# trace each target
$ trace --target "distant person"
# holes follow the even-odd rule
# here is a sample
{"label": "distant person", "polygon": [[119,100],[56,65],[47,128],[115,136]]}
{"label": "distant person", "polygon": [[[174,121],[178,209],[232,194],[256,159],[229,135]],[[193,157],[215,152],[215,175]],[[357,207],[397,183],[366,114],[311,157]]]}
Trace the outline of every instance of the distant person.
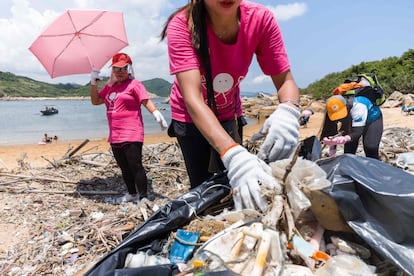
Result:
{"label": "distant person", "polygon": [[[246,208],[265,209],[266,205],[260,193],[260,185],[276,186],[276,182],[270,171],[270,167],[262,160],[271,161],[287,158],[292,154],[298,143],[299,127],[299,91],[292,75],[280,28],[272,12],[262,5],[248,1],[234,1],[228,2],[192,0],[169,16],[161,35],[161,39],[167,38],[170,69],[170,73],[176,76],[172,87],[170,100],[172,120],[169,130],[170,136],[177,137],[184,159],[192,188],[199,185],[216,173],[226,170],[232,187],[236,209]],[[237,123],[240,83],[246,76],[255,54],[262,71],[271,78],[276,89],[281,103],[276,110],[265,122],[261,132],[266,137],[260,149],[259,157],[250,153],[241,144]],[[210,164],[219,164],[219,172]]]}
{"label": "distant person", "polygon": [[[329,98],[326,104],[328,119],[324,124],[333,124],[330,122],[342,121],[342,132],[337,135],[329,135],[323,137],[322,142],[330,147],[330,153],[334,155],[336,145],[344,145],[344,153],[348,153],[355,154],[358,147],[360,138],[362,137],[363,147],[365,156],[377,159],[379,159],[379,148],[383,131],[383,118],[381,110],[379,106],[373,104],[370,99],[364,96],[355,96],[353,99],[352,104],[347,106],[347,100],[341,95],[336,95]],[[359,82],[363,87],[371,85],[369,81],[363,77]]]}
{"label": "distant person", "polygon": [[48,143],[52,142],[53,138],[48,136],[48,135],[46,132],[44,135],[43,142]]}
{"label": "distant person", "polygon": [[306,109],[302,111],[299,121],[301,126],[307,127],[307,123],[309,122],[310,118],[314,113],[315,112],[311,109]]}
{"label": "distant person", "polygon": [[124,53],[119,53],[113,56],[111,65],[112,69],[111,76],[103,88],[98,92],[97,87],[97,83],[99,79],[99,71],[94,69],[91,73],[91,101],[93,105],[99,105],[105,103],[109,129],[109,134],[108,141],[110,144],[116,161],[122,172],[123,179],[128,189],[128,193],[121,197],[119,202],[135,202],[148,197],[147,177],[142,162],[142,150],[144,138],[144,128],[141,110],[141,104],[152,114],[154,118],[161,126],[161,130],[165,130],[168,126],[163,116],[150,99],[147,91],[142,83],[134,78],[134,76],[131,57]]}

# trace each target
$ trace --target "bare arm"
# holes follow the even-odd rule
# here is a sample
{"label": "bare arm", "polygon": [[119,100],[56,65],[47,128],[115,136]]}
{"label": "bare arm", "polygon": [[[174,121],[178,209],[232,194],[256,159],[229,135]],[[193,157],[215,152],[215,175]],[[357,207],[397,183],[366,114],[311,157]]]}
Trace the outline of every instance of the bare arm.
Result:
{"label": "bare arm", "polygon": [[299,104],[300,99],[300,95],[299,90],[293,78],[293,76],[290,70],[281,74],[272,76],[272,80],[278,92],[278,96],[280,103],[285,103],[293,107],[298,109],[299,107],[295,104]]}
{"label": "bare arm", "polygon": [[157,111],[157,109],[154,103],[151,99],[147,99],[142,101],[142,105],[151,113],[153,113],[156,109]]}
{"label": "bare arm", "polygon": [[104,101],[103,99],[99,97],[98,92],[97,85],[91,85],[90,90],[90,95],[91,103],[94,105],[99,105],[104,103]]}
{"label": "bare arm", "polygon": [[183,97],[188,111],[194,123],[202,134],[214,149],[219,153],[221,153],[231,145],[236,143],[223,128],[213,112],[205,103],[202,96],[200,74],[199,70],[188,70],[190,71],[181,72],[176,75],[180,88]]}

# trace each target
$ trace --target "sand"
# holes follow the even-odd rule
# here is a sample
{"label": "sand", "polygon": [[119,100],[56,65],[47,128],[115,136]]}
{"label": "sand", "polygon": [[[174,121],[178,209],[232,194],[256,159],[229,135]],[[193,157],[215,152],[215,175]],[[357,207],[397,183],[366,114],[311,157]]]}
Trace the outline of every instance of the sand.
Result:
{"label": "sand", "polygon": [[[32,168],[49,166],[49,163],[45,159],[53,161],[62,158],[66,153],[80,145],[85,140],[78,140],[66,141],[60,140],[55,143],[41,145],[37,144],[23,145],[0,146],[0,169],[12,170],[18,166],[18,160],[25,156],[25,162],[29,163]],[[413,116],[408,115],[403,115],[400,108],[383,108],[384,122],[384,128],[391,127],[406,127],[414,129],[414,121]],[[313,135],[318,135],[323,121],[323,113],[316,113],[311,117],[307,127],[300,127],[300,140]],[[88,150],[88,152],[104,152],[108,151],[110,147],[105,137],[101,139],[92,140],[79,150],[78,154]],[[169,138],[166,132],[156,134],[149,134],[145,136],[144,144],[152,144],[171,141],[175,141],[175,138]],[[248,139],[259,130],[265,120],[261,120],[261,122],[255,122],[256,124],[246,126],[244,130],[244,139]]]}

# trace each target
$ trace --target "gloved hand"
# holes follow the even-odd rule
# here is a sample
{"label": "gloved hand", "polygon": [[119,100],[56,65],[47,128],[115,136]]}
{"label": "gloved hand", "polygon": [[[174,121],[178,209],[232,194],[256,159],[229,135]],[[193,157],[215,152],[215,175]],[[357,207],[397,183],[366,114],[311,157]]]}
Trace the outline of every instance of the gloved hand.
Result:
{"label": "gloved hand", "polygon": [[100,75],[100,71],[98,69],[94,68],[93,68],[91,72],[91,85],[97,85],[97,80],[100,80],[99,73]]}
{"label": "gloved hand", "polygon": [[162,132],[163,131],[166,129],[167,129],[168,125],[165,119],[159,110],[155,110],[152,114],[157,122],[160,124]]}
{"label": "gloved hand", "polygon": [[332,146],[340,144],[344,144],[350,141],[351,141],[351,137],[348,135],[344,135],[346,136],[340,136],[332,138],[333,137],[324,137],[322,141],[324,145],[325,144],[329,146]]}
{"label": "gloved hand", "polygon": [[252,141],[255,141],[260,139],[266,135],[264,134],[259,131],[260,132],[258,132],[254,134],[253,135],[251,138]]}
{"label": "gloved hand", "polygon": [[[271,162],[283,159],[290,157],[298,143],[299,129],[299,122],[300,112],[286,104],[281,103],[278,107],[266,120],[262,128],[259,133],[267,136],[261,146],[258,156],[263,160]],[[259,134],[254,134],[252,138],[259,137]]]}
{"label": "gloved hand", "polygon": [[267,204],[261,194],[261,185],[267,188],[273,188],[277,187],[277,183],[275,179],[272,175],[271,168],[263,161],[256,156],[250,153],[243,147],[241,145],[237,145],[226,151],[221,157],[224,165],[228,172],[227,175],[230,181],[230,184],[233,190],[233,198],[236,210],[240,210],[244,208],[254,209],[259,208],[263,213],[267,208]]}

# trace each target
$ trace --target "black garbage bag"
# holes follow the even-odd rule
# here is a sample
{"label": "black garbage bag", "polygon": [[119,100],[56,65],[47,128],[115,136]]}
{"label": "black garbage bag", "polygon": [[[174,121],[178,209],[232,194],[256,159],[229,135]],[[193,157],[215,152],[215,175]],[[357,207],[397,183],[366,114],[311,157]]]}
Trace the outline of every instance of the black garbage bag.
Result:
{"label": "black garbage bag", "polygon": [[318,164],[327,174],[328,179],[332,182],[331,186],[323,191],[331,195],[337,204],[340,211],[349,226],[379,254],[410,275],[414,275],[414,175],[409,174],[398,168],[375,159],[345,154],[332,159],[318,160]]}
{"label": "black garbage bag", "polygon": [[311,136],[301,141],[300,147],[298,155],[302,157],[307,160],[314,161],[315,161],[321,158],[322,154],[322,148],[321,144],[319,140],[316,136]]}
{"label": "black garbage bag", "polygon": [[[172,264],[134,268],[124,268],[125,260],[128,253],[135,253],[138,251],[146,251],[151,250],[156,251],[162,247],[160,244],[162,240],[167,239],[170,233],[187,224],[197,215],[206,214],[213,211],[218,208],[224,209],[220,201],[229,195],[231,188],[229,181],[225,173],[221,173],[204,182],[178,198],[169,202],[157,211],[135,230],[115,248],[99,261],[83,275],[89,276],[130,275],[174,275],[179,272],[176,265]],[[234,203],[230,199],[226,204],[230,206]]]}

